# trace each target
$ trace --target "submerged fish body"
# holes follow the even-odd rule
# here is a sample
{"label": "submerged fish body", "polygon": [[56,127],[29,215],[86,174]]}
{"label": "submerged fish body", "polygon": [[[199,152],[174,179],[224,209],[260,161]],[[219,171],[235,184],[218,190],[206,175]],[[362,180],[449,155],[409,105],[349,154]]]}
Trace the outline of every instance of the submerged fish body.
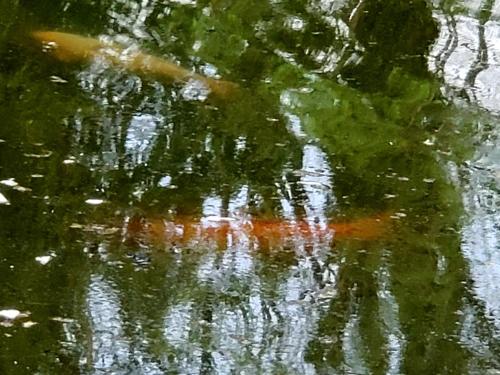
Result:
{"label": "submerged fish body", "polygon": [[312,225],[304,220],[294,221],[275,219],[270,220],[255,218],[248,220],[241,220],[223,217],[209,217],[198,220],[187,217],[177,218],[171,221],[161,218],[154,218],[132,217],[127,221],[126,230],[127,241],[152,243],[158,245],[179,245],[188,246],[212,242],[220,248],[226,248],[229,241],[240,237],[244,237],[258,244],[260,248],[269,248],[280,247],[297,240],[307,243],[311,243],[316,240],[337,240],[348,239],[369,241],[383,238],[387,233],[391,224],[391,214],[385,213],[379,215],[363,218],[348,222],[330,223],[324,226]]}
{"label": "submerged fish body", "polygon": [[138,51],[132,51],[118,44],[105,42],[98,39],[75,34],[53,31],[36,31],[32,33],[34,39],[42,43],[44,50],[63,62],[74,62],[87,61],[96,58],[103,58],[114,66],[122,67],[130,72],[152,76],[156,78],[170,81],[185,82],[192,80],[199,81],[209,89],[212,94],[222,98],[229,98],[238,91],[238,85],[228,81],[213,79],[193,72],[165,59]]}

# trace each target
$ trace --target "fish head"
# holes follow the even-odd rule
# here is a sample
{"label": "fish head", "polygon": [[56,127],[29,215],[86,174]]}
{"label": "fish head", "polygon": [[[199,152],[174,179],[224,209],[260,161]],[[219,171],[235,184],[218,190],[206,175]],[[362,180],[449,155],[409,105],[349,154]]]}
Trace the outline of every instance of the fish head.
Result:
{"label": "fish head", "polygon": [[36,31],[32,33],[32,37],[37,41],[41,43],[43,51],[52,55],[63,62],[76,62],[88,59],[95,55],[104,45],[97,39],[82,36],[74,34],[54,31]]}

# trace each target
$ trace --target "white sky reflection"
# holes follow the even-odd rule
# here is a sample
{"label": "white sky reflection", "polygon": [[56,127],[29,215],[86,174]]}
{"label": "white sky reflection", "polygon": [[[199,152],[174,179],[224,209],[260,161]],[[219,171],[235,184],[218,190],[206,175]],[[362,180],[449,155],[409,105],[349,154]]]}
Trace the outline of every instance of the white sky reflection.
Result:
{"label": "white sky reflection", "polygon": [[[462,249],[465,259],[469,262],[470,276],[473,281],[473,293],[482,303],[496,331],[496,337],[500,338],[500,260],[500,216],[498,209],[500,203],[498,180],[500,165],[500,156],[498,152],[498,121],[491,117],[489,119],[496,129],[490,130],[482,129],[483,124],[478,122],[477,137],[482,137],[480,144],[465,170],[466,177],[462,183],[464,203],[468,216],[462,231]],[[443,77],[445,84],[451,92],[466,94],[471,102],[489,111],[496,117],[500,112],[500,24],[498,20],[500,16],[500,1],[492,2],[492,13],[490,19],[479,20],[480,9],[486,7],[489,2],[478,1],[462,1],[463,11],[455,16],[446,15],[440,11],[434,11],[434,17],[438,20],[441,30],[440,35],[431,52],[429,63],[430,69]],[[464,333],[464,337],[473,336],[473,332]]]}
{"label": "white sky reflection", "polygon": [[[91,359],[92,363],[88,363],[96,373],[117,374],[125,374],[141,372],[151,375],[159,375],[164,373],[150,358],[149,354],[143,352],[141,345],[132,341],[124,325],[125,318],[122,313],[121,304],[118,293],[109,281],[100,275],[92,275],[89,283],[86,303],[89,322],[92,347],[87,349],[93,352],[82,355],[85,360]],[[135,329],[141,330],[139,323]],[[143,344],[148,341],[143,339]],[[134,357],[134,361],[129,360]]]}
{"label": "white sky reflection", "polygon": [[306,194],[308,202],[305,206],[307,218],[311,225],[318,223],[325,227],[328,221],[325,210],[333,198],[332,193],[331,170],[326,155],[318,146],[312,145],[306,145],[303,150],[304,151],[302,168],[303,174],[299,182],[302,184]]}
{"label": "white sky reflection", "polygon": [[93,275],[90,282],[87,299],[87,305],[92,331],[92,354],[93,368],[98,370],[109,371],[128,366],[130,351],[130,344],[125,333],[122,325],[123,319],[121,315],[121,310],[119,298],[113,287],[102,277],[97,275]]}
{"label": "white sky reflection", "polygon": [[163,118],[161,117],[156,117],[150,114],[144,114],[138,113],[132,117],[132,119],[128,128],[125,143],[125,147],[128,154],[132,156],[135,165],[139,165],[147,162],[158,134],[157,131],[158,124],[162,124]]}

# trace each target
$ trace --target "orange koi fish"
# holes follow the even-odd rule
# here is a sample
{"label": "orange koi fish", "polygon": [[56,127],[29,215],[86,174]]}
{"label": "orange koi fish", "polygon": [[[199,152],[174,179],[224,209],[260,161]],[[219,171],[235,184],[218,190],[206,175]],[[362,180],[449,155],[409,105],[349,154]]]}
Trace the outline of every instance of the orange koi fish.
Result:
{"label": "orange koi fish", "polygon": [[35,39],[43,44],[44,49],[63,62],[73,62],[86,61],[101,57],[113,65],[124,68],[134,73],[145,74],[169,81],[180,82],[186,82],[193,79],[202,83],[217,97],[228,98],[237,91],[238,85],[232,82],[214,79],[192,72],[170,61],[138,51],[130,51],[115,43],[107,43],[97,39],[69,33],[50,31],[36,31],[31,34]]}
{"label": "orange koi fish", "polygon": [[261,247],[277,247],[293,239],[300,239],[308,241],[325,238],[343,239],[374,240],[381,238],[388,232],[391,222],[391,213],[385,213],[379,215],[363,218],[348,222],[331,223],[325,226],[313,225],[303,220],[299,221],[289,221],[276,219],[268,220],[256,218],[246,221],[224,217],[207,217],[200,220],[194,220],[190,218],[178,218],[174,221],[169,221],[161,218],[147,219],[139,217],[133,217],[128,219],[125,230],[127,239],[134,242],[141,241],[158,244],[175,244],[186,245],[214,241],[221,248],[226,247],[229,236],[234,237],[243,236],[257,241]]}

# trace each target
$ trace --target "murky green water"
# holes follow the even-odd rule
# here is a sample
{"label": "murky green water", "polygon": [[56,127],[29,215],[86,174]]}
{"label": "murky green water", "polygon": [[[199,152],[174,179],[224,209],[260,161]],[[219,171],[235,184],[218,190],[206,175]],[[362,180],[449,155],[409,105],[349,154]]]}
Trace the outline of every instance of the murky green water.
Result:
{"label": "murky green water", "polygon": [[[162,1],[0,1],[0,368],[3,374],[500,374],[500,233],[498,208],[500,180],[499,127],[500,101],[500,3],[493,1],[250,1],[246,0]],[[127,69],[101,58],[67,64],[52,57],[30,35],[36,30],[57,30],[114,41],[134,51],[138,48],[205,76],[235,82],[239,88],[227,97],[212,97],[198,80],[172,83]]]}

